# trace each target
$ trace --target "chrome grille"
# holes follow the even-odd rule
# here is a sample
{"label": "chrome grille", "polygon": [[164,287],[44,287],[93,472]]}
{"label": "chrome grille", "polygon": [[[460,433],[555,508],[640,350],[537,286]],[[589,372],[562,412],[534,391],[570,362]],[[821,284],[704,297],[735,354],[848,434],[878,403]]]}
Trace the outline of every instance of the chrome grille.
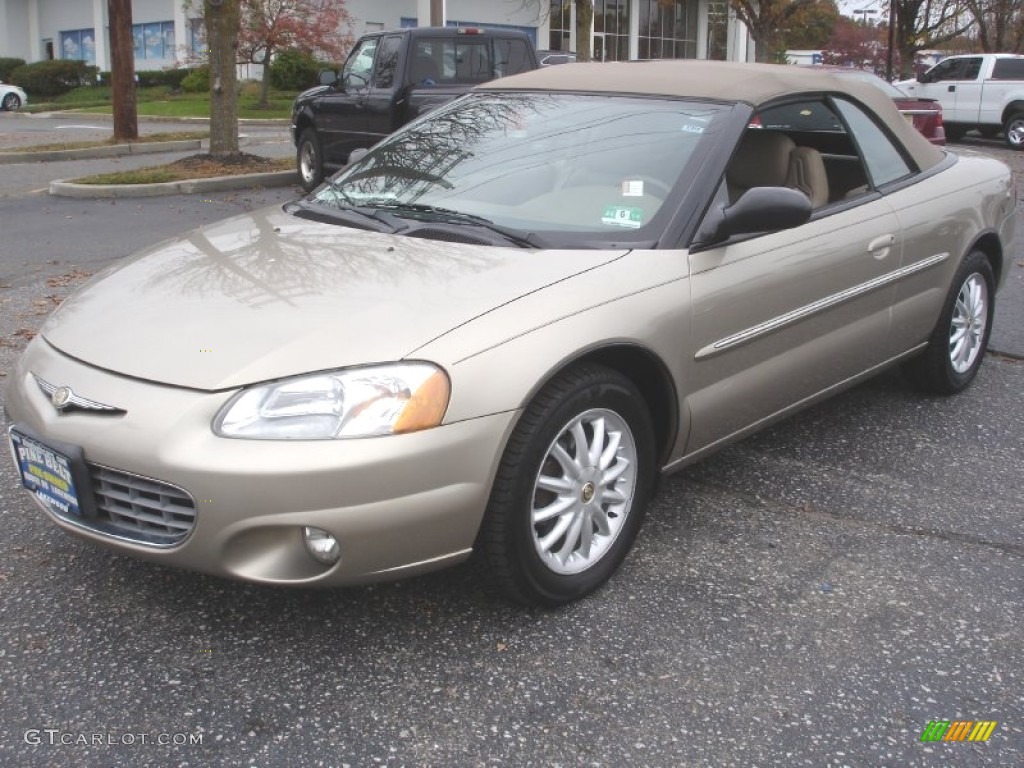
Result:
{"label": "chrome grille", "polygon": [[170,484],[98,465],[88,464],[98,516],[94,521],[84,520],[79,522],[104,533],[146,544],[161,546],[172,546],[184,540],[194,528],[196,521],[196,508],[194,500],[188,492]]}

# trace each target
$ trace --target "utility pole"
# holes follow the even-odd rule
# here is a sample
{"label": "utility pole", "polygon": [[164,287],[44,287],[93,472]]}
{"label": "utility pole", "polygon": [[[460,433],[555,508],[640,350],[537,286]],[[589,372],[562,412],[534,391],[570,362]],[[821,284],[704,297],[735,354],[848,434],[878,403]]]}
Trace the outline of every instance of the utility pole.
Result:
{"label": "utility pole", "polygon": [[131,0],[108,0],[108,14],[110,26],[111,84],[113,108],[114,141],[124,141],[138,138],[138,125],[134,73],[134,44],[132,36],[132,15]]}

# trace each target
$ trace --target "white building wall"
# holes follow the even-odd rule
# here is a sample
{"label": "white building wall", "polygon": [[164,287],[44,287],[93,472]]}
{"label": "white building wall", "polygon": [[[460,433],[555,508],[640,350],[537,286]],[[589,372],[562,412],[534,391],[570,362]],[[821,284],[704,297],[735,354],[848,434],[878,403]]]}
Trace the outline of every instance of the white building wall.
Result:
{"label": "white building wall", "polygon": [[[45,57],[44,41],[52,39],[56,58],[65,58],[65,52],[61,50],[61,31],[94,29],[96,33],[97,67],[109,70],[109,37],[106,18],[106,0],[0,0],[0,55],[13,55],[35,62]],[[446,0],[446,19],[453,21],[535,28],[538,48],[548,47],[547,0]],[[189,18],[199,14],[183,9],[185,0],[133,0],[133,24],[174,22],[176,56],[136,60],[136,70],[165,68],[186,61],[190,27]],[[420,9],[429,5],[422,0],[346,0],[346,7],[352,19],[352,33],[355,38],[369,30],[400,28],[403,19],[418,19]],[[730,60],[753,60],[753,47],[745,28],[730,14],[728,50]],[[698,23],[698,39],[703,42],[706,19]],[[698,44],[698,57],[706,56],[706,44]],[[631,35],[631,54],[636,51],[635,35]],[[631,17],[638,17],[636,4],[633,0]],[[706,2],[700,2],[700,13],[706,15]],[[570,35],[575,48],[575,23]]]}
{"label": "white building wall", "polygon": [[27,61],[31,60],[31,52],[30,41],[25,33],[28,28],[28,8],[25,0],[0,0],[0,57],[7,58],[20,58]]}
{"label": "white building wall", "polygon": [[346,0],[345,7],[352,18],[352,30],[354,37],[358,37],[367,32],[382,29],[399,29],[402,17],[417,17],[416,0]]}

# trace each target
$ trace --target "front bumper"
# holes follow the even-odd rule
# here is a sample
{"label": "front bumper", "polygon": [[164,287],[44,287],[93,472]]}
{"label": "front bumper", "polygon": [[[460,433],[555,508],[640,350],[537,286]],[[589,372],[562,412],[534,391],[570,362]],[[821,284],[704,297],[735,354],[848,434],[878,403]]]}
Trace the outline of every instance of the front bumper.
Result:
{"label": "front bumper", "polygon": [[[210,425],[216,412],[233,393],[198,392],[131,379],[90,367],[61,354],[41,339],[34,340],[18,363],[8,386],[6,406],[10,420],[47,440],[82,447],[86,461],[184,488],[196,502],[195,527],[180,545],[160,548],[118,538],[46,512],[62,528],[81,537],[142,558],[217,575],[271,584],[346,585],[402,577],[450,565],[470,555],[500,455],[514,420],[514,413],[502,413],[405,435],[333,441],[256,441],[224,439],[213,434]],[[120,416],[84,412],[58,413],[31,374],[127,411]],[[340,541],[342,560],[331,567],[317,562],[306,552],[301,533],[303,525],[320,527]]]}

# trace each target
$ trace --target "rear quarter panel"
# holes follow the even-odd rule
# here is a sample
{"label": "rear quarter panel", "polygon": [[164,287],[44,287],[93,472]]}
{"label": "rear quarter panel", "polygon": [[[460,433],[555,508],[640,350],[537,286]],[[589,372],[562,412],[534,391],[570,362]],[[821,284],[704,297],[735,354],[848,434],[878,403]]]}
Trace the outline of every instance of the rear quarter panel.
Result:
{"label": "rear quarter panel", "polygon": [[887,195],[886,199],[899,220],[903,241],[903,265],[907,266],[939,254],[948,254],[948,258],[935,266],[909,276],[898,283],[893,314],[892,333],[897,346],[908,349],[925,341],[933,330],[954,275],[961,261],[979,241],[1000,244],[987,247],[1000,279],[1000,288],[1006,277],[1006,263],[1015,253],[1016,219],[1016,197],[1009,169],[1001,162],[985,156],[965,152],[955,156],[955,162],[926,179]]}

